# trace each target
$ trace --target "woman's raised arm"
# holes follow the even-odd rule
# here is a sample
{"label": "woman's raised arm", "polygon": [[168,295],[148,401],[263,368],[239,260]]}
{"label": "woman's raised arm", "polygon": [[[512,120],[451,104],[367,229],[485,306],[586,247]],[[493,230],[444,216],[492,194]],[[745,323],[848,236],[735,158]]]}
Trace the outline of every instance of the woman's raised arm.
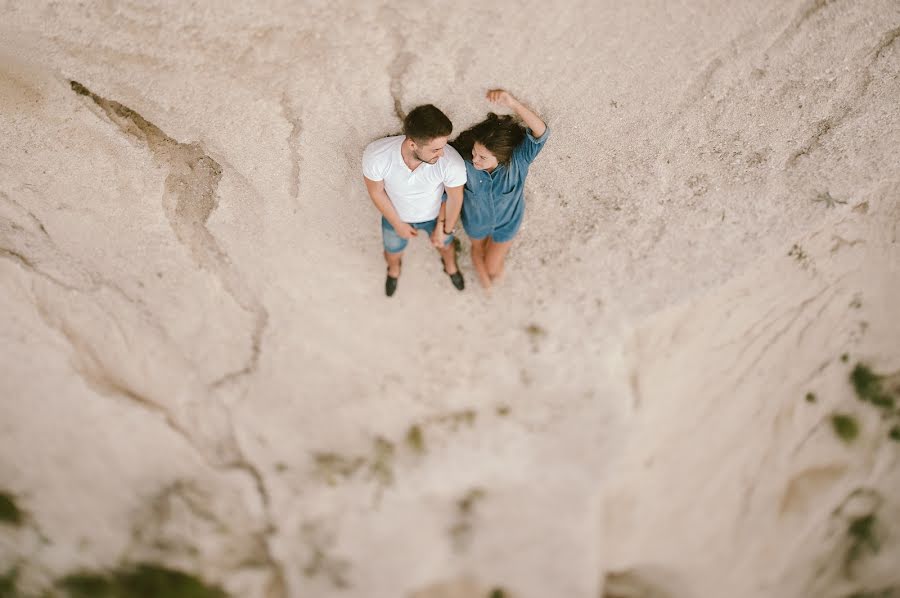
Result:
{"label": "woman's raised arm", "polygon": [[539,138],[543,135],[546,129],[546,125],[541,118],[537,116],[534,112],[520,102],[507,91],[500,89],[487,91],[486,97],[489,101],[510,108],[520,117],[527,127],[531,130],[534,137]]}

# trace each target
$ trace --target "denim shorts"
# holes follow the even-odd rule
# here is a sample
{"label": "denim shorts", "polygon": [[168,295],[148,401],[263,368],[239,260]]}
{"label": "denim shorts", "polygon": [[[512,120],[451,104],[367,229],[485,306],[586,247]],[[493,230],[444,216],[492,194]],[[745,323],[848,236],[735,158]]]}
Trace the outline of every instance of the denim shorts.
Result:
{"label": "denim shorts", "polygon": [[[400,253],[405,249],[408,243],[408,239],[404,239],[399,236],[392,225],[383,216],[381,221],[384,248],[387,253]],[[429,221],[408,224],[418,230],[424,231],[429,237],[434,232],[437,222],[437,218]],[[445,247],[451,243],[453,239],[453,234],[445,236],[444,244]]]}

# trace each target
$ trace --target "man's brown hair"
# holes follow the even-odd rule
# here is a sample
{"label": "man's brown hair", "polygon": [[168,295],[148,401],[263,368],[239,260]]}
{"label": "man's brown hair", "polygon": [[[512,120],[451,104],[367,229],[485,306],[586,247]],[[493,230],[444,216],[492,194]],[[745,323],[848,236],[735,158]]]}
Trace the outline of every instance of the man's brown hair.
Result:
{"label": "man's brown hair", "polygon": [[403,125],[403,133],[419,145],[424,145],[433,139],[440,137],[448,137],[452,132],[452,123],[445,114],[433,105],[427,104],[415,108],[405,117]]}

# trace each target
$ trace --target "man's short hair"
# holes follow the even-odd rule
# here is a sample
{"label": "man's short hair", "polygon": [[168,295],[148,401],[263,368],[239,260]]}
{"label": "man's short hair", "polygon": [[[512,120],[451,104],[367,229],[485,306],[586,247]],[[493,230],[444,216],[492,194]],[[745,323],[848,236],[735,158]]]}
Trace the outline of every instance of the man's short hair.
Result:
{"label": "man's short hair", "polygon": [[452,123],[445,114],[433,105],[429,104],[416,107],[404,118],[403,129],[404,134],[418,144],[423,145],[438,137],[448,137],[452,132]]}

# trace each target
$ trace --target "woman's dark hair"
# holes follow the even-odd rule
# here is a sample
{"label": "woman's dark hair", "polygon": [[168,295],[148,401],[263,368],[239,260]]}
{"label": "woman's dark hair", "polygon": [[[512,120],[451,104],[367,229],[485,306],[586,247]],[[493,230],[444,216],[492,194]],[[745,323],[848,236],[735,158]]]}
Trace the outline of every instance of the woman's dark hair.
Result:
{"label": "woman's dark hair", "polygon": [[491,112],[487,116],[485,120],[462,132],[451,144],[467,162],[472,160],[472,149],[475,142],[479,143],[495,156],[500,164],[509,164],[513,151],[525,138],[525,130],[513,116],[505,115],[501,116]]}
{"label": "woman's dark hair", "polygon": [[452,131],[452,123],[444,113],[431,104],[415,107],[405,118],[403,125],[403,133],[418,144],[425,145],[434,138],[449,136]]}

